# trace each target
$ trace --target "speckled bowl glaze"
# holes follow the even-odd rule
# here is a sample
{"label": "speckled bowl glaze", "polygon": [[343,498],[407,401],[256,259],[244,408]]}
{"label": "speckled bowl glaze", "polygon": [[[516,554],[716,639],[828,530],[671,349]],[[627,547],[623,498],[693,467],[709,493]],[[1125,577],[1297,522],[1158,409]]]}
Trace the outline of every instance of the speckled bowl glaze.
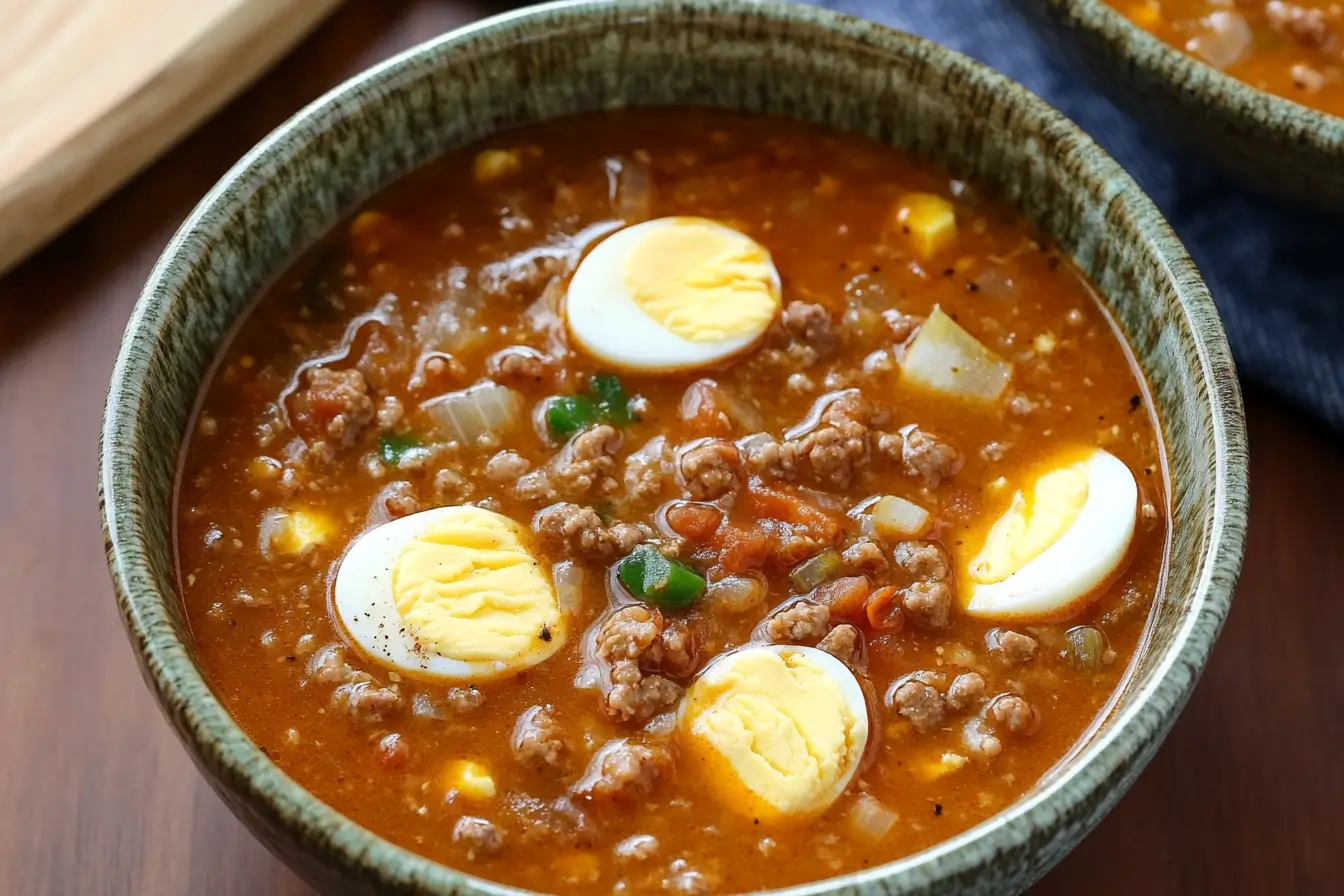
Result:
{"label": "speckled bowl glaze", "polygon": [[998,195],[1058,240],[1099,285],[1151,382],[1166,436],[1172,473],[1170,573],[1143,653],[1110,718],[1054,772],[1012,808],[963,834],[900,862],[788,890],[793,894],[1005,893],[1024,888],[1059,860],[1116,802],[1153,754],[1191,692],[1228,611],[1242,553],[1247,504],[1245,433],[1236,376],[1219,319],[1195,268],[1153,205],[1091,140],[1035,96],[971,60],[918,38],[815,8],[778,3],[579,0],[513,13],[443,36],[376,67],[314,102],[257,146],[206,196],[165,250],[142,293],[124,337],[107,400],[100,481],[109,564],[121,612],[149,686],[205,776],[234,812],[283,860],[324,892],[501,894],[518,892],[430,862],[383,840],[325,806],[292,781],[247,738],[211,692],[196,663],[175,587],[172,503],[175,462],[206,369],[263,283],[349,208],[395,178],[447,149],[524,122],[617,105],[705,104],[802,117],[905,147]]}
{"label": "speckled bowl glaze", "polygon": [[1017,8],[1116,102],[1163,139],[1173,142],[1261,193],[1329,213],[1344,214],[1344,119],[1260,90],[1203,63],[1136,26],[1104,0],[1012,0]]}

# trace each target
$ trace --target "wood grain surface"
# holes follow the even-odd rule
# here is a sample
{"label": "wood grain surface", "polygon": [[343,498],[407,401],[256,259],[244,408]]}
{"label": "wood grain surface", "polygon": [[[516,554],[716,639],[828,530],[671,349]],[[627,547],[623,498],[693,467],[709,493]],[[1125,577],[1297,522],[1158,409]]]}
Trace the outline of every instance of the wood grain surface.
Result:
{"label": "wood grain surface", "polygon": [[[66,234],[0,281],[0,658],[0,894],[302,894],[310,892],[250,837],[199,778],[140,681],[114,606],[102,553],[96,505],[96,443],[104,391],[124,322],[156,256],[195,202],[246,149],[295,110],[339,80],[407,45],[491,10],[486,3],[352,0],[261,82]],[[1040,894],[1337,893],[1344,876],[1344,768],[1339,755],[1344,739],[1344,598],[1344,552],[1337,542],[1344,499],[1344,451],[1253,388],[1249,393],[1254,497],[1249,551],[1234,611],[1202,682],[1167,743],[1131,792],[1095,833],[1037,888]]]}
{"label": "wood grain surface", "polygon": [[0,0],[0,237],[0,272],[56,233],[163,151],[277,59],[337,4],[338,0],[48,0],[37,3]]}

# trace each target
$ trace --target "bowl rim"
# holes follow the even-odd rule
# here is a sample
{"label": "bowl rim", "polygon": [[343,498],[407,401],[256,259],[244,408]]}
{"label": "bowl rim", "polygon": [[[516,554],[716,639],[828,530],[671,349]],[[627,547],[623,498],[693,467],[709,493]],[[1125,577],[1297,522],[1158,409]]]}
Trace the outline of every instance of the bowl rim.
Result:
{"label": "bowl rim", "polygon": [[330,126],[351,94],[392,79],[403,69],[442,58],[449,51],[547,17],[549,28],[577,29],[619,11],[623,23],[649,13],[756,15],[792,27],[835,33],[907,54],[918,48],[944,69],[983,78],[1006,102],[1067,137],[1070,148],[1087,154],[1091,166],[1119,186],[1111,196],[1133,215],[1147,250],[1160,261],[1178,299],[1173,309],[1191,333],[1206,394],[1213,448],[1213,507],[1196,590],[1168,650],[1130,706],[1120,712],[1046,783],[975,827],[895,862],[772,892],[802,896],[880,884],[886,893],[923,891],[941,881],[963,879],[1008,850],[1031,848],[1037,829],[1050,829],[1108,788],[1122,794],[1160,742],[1193,688],[1227,615],[1244,548],[1248,504],[1245,429],[1239,388],[1226,338],[1208,290],[1170,227],[1132,179],[1080,128],[1027,89],[965,55],[910,34],[830,10],[778,0],[560,0],[475,21],[407,49],[339,84],[299,111],[256,145],[218,181],[181,225],[154,266],[129,319],[109,385],[100,440],[99,497],[109,569],[122,618],[148,685],[181,739],[211,785],[224,790],[214,777],[226,780],[232,796],[274,830],[282,830],[308,854],[368,882],[426,892],[503,896],[532,892],[473,876],[397,846],[326,805],[287,775],[251,741],[211,691],[186,642],[174,633],[167,608],[179,595],[159,592],[144,568],[155,535],[142,508],[140,476],[136,469],[146,389],[156,354],[169,352],[162,331],[180,294],[184,271],[229,204],[231,188],[267,177],[267,159],[302,150],[305,131]]}
{"label": "bowl rim", "polygon": [[[1025,0],[1029,3],[1064,10],[1076,24],[1103,40],[1117,54],[1177,93],[1181,99],[1195,107],[1222,104],[1230,117],[1262,132],[1282,135],[1322,153],[1344,155],[1344,118],[1312,107],[1287,97],[1264,90],[1220,70],[1168,43],[1134,23],[1106,0]],[[1217,92],[1218,102],[1210,102],[1206,86],[1212,86]]]}

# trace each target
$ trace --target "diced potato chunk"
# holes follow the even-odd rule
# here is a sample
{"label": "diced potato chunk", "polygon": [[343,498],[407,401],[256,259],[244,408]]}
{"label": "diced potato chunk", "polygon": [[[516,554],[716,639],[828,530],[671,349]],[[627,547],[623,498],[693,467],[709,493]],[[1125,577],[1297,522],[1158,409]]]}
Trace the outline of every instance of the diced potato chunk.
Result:
{"label": "diced potato chunk", "polygon": [[1051,354],[1057,346],[1057,340],[1053,333],[1047,331],[1037,335],[1033,340],[1033,348],[1039,354]]}
{"label": "diced potato chunk", "polygon": [[984,346],[940,309],[936,307],[906,350],[901,365],[903,381],[951,396],[987,402],[999,400],[1012,375],[1012,365]]}
{"label": "diced potato chunk", "polygon": [[470,760],[459,760],[449,763],[445,769],[443,781],[446,790],[452,790],[469,799],[482,800],[492,799],[496,794],[496,785],[487,768],[481,764]]}
{"label": "diced potato chunk", "polygon": [[334,527],[331,520],[322,513],[311,510],[285,510],[274,508],[264,514],[260,530],[262,554],[266,556],[302,556],[324,543],[333,531]]}
{"label": "diced potato chunk", "polygon": [[473,165],[473,176],[479,184],[489,184],[516,173],[522,166],[522,156],[519,150],[488,149],[476,154]]}
{"label": "diced potato chunk", "polygon": [[348,230],[351,248],[356,253],[366,255],[375,255],[383,249],[392,224],[392,218],[381,212],[369,210],[361,212],[352,220]]}
{"label": "diced potato chunk", "polygon": [[894,540],[916,539],[922,537],[928,530],[931,520],[930,514],[923,508],[903,498],[888,495],[880,498],[873,506],[872,515],[873,525],[877,535],[885,539]]}
{"label": "diced potato chunk", "polygon": [[562,854],[553,860],[552,866],[557,875],[566,883],[593,883],[599,878],[601,870],[601,863],[598,857],[590,852],[572,852]]}
{"label": "diced potato chunk", "polygon": [[938,195],[923,193],[911,193],[903,197],[896,207],[894,214],[895,223],[921,260],[929,260],[954,244],[957,239],[957,225],[954,207],[949,201]]}
{"label": "diced potato chunk", "polygon": [[928,780],[936,780],[961,769],[969,762],[965,756],[951,752],[944,752],[938,760],[922,764],[919,769],[921,776]]}

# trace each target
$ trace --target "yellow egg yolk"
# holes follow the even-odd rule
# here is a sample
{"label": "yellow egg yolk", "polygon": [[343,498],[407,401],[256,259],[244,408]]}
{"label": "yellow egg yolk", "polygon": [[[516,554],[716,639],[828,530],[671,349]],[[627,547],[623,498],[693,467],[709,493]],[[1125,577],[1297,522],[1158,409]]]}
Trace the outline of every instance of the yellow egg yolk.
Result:
{"label": "yellow egg yolk", "polygon": [[511,519],[480,508],[463,506],[441,515],[402,550],[392,569],[391,588],[397,609],[419,647],[448,658],[468,662],[516,660],[551,646],[550,641],[560,636],[561,615],[551,582],[525,546],[526,531]]}
{"label": "yellow egg yolk", "polygon": [[701,766],[734,808],[759,816],[807,814],[823,809],[833,800],[841,783],[861,752],[868,720],[856,718],[839,685],[814,660],[799,654],[784,655],[763,649],[744,652],[722,676],[701,680],[692,688],[683,725],[692,751],[701,761]]}
{"label": "yellow egg yolk", "polygon": [[718,342],[762,331],[779,312],[781,301],[768,251],[752,240],[705,219],[678,218],[669,226],[651,231],[627,257],[623,275],[636,306],[666,329],[691,342]]}
{"label": "yellow egg yolk", "polygon": [[1010,507],[992,526],[981,550],[968,566],[971,580],[980,584],[991,584],[1003,581],[1041,554],[1064,535],[1077,519],[1087,501],[1089,491],[1086,464],[1080,462],[1048,472],[1037,479],[1029,501],[1020,489],[1014,494]]}

